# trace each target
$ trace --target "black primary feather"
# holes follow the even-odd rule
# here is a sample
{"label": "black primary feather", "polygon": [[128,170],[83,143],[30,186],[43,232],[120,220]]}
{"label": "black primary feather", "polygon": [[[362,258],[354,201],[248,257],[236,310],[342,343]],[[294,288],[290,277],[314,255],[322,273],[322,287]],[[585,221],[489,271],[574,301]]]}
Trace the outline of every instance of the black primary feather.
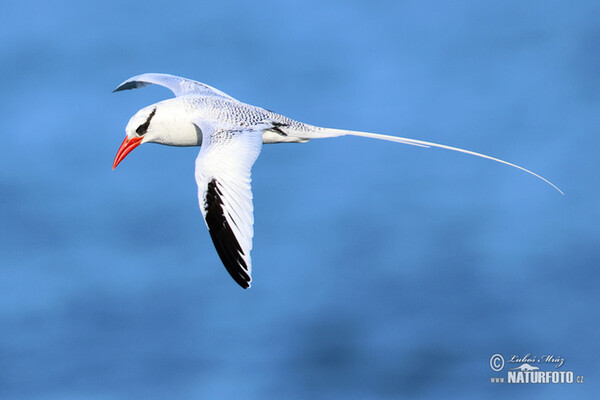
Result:
{"label": "black primary feather", "polygon": [[218,182],[213,178],[208,184],[205,200],[205,208],[206,214],[205,219],[208,226],[210,235],[219,256],[225,267],[231,276],[243,289],[249,288],[251,279],[248,273],[248,267],[243,257],[244,253],[225,216],[223,207],[222,192],[220,191]]}

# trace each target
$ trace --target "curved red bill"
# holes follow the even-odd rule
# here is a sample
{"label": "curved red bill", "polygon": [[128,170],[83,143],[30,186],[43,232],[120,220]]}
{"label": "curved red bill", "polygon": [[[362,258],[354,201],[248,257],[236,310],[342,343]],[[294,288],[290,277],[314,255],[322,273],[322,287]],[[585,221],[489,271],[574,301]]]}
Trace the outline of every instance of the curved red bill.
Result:
{"label": "curved red bill", "polygon": [[131,138],[126,137],[119,148],[114,161],[113,166],[113,171],[119,163],[134,149],[141,144],[142,137],[135,137]]}

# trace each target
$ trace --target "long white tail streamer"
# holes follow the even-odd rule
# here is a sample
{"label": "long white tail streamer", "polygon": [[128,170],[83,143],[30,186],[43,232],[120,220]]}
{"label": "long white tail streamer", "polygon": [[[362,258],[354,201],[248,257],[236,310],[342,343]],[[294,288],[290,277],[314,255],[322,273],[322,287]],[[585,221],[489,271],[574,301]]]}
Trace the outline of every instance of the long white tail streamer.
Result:
{"label": "long white tail streamer", "polygon": [[328,128],[324,128],[326,135],[337,136],[350,135],[389,141],[410,145],[428,148],[434,147],[459,152],[487,159],[513,167],[519,169],[536,177],[547,183],[564,196],[564,192],[551,182],[545,178],[523,167],[494,157],[468,150],[431,142],[401,137],[366,132],[346,130]]}

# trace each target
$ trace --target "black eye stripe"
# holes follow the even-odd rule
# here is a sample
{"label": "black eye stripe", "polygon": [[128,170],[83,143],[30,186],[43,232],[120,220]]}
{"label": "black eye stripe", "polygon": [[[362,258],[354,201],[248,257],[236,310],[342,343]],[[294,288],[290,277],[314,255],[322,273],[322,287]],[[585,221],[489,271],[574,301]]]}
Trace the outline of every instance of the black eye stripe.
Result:
{"label": "black eye stripe", "polygon": [[136,133],[141,136],[145,134],[147,131],[151,120],[155,114],[156,112],[156,107],[155,107],[148,117],[148,118],[145,123],[144,123],[141,125],[136,129]]}

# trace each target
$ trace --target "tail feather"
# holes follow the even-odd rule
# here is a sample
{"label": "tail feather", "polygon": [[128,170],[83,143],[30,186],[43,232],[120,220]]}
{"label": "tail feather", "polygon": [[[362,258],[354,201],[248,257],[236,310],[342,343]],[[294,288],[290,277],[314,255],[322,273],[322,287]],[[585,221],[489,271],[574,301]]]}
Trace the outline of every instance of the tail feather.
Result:
{"label": "tail feather", "polygon": [[323,133],[323,137],[333,137],[347,135],[378,139],[410,145],[428,148],[434,147],[454,151],[463,153],[487,159],[513,167],[519,169],[536,177],[547,183],[560,193],[564,195],[564,193],[554,184],[545,178],[523,167],[494,157],[468,150],[436,143],[413,139],[387,135],[365,132],[327,128],[323,128],[318,133]]}

